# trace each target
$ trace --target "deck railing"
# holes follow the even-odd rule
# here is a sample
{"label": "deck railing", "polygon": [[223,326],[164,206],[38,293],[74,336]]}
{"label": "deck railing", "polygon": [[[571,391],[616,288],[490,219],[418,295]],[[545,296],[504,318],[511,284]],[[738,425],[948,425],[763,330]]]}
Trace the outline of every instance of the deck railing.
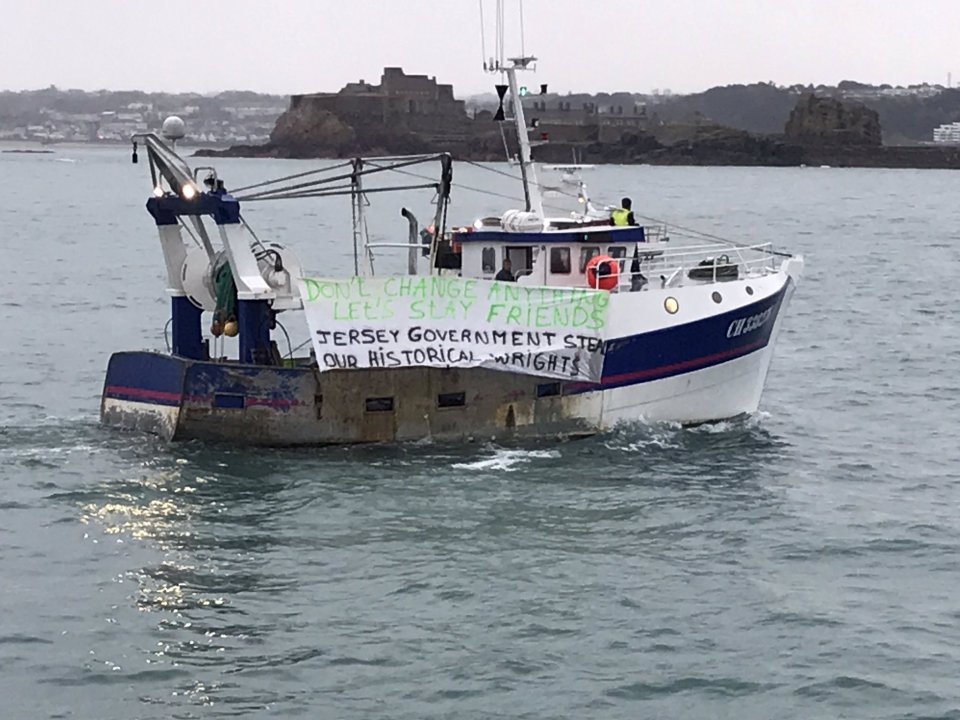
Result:
{"label": "deck railing", "polygon": [[[632,272],[633,256],[618,258],[619,274],[617,290],[622,291],[633,291],[651,288],[674,287],[693,282],[713,282],[724,279],[724,267],[735,266],[737,270],[737,277],[756,277],[776,272],[779,266],[780,257],[772,251],[772,243],[764,243],[747,246],[712,243],[695,246],[679,246],[671,249],[662,244],[640,245],[639,258],[640,272]],[[701,278],[693,279],[689,277],[689,272],[695,268],[703,273]],[[595,282],[599,285],[599,276]]]}

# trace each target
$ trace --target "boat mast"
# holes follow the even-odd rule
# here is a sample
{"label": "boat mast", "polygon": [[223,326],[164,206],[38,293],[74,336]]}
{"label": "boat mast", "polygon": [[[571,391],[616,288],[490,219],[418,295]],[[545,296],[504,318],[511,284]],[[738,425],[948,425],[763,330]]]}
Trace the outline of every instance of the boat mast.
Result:
{"label": "boat mast", "polygon": [[521,174],[527,206],[525,210],[535,212],[539,217],[543,217],[543,208],[539,182],[535,165],[532,160],[531,147],[516,74],[517,70],[525,70],[530,69],[530,63],[535,62],[537,58],[530,56],[507,59],[511,66],[505,67],[501,66],[501,71],[506,74],[508,82],[520,152],[520,160]]}
{"label": "boat mast", "polygon": [[542,219],[543,207],[540,186],[535,165],[532,159],[530,142],[516,72],[522,70],[532,70],[537,58],[524,52],[523,31],[523,7],[522,0],[519,4],[520,18],[521,52],[519,57],[506,58],[504,36],[505,25],[503,0],[498,0],[496,7],[496,61],[492,56],[488,63],[486,59],[486,49],[483,24],[483,0],[480,0],[481,43],[484,56],[484,70],[491,73],[498,72],[506,76],[508,86],[498,85],[497,89],[500,99],[500,106],[494,119],[501,122],[505,119],[503,111],[504,90],[509,90],[509,97],[513,110],[513,117],[518,138],[521,175],[527,212],[532,212]]}

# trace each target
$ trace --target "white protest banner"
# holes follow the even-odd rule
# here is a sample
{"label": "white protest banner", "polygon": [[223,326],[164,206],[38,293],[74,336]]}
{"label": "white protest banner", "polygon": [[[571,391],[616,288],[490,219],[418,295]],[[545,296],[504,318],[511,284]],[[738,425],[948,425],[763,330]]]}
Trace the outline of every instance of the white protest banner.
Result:
{"label": "white protest banner", "polygon": [[418,366],[447,367],[482,367],[570,380],[598,382],[601,376],[609,294],[602,290],[532,286],[450,276],[395,276],[374,278],[354,277],[339,279],[301,278],[300,292],[320,371],[342,368],[364,368]]}

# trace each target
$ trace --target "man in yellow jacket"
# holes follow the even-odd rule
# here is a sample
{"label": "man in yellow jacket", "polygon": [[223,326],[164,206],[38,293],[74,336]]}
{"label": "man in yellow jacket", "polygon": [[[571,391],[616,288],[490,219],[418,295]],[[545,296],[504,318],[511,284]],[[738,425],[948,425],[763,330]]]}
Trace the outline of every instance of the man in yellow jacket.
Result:
{"label": "man in yellow jacket", "polygon": [[636,223],[632,209],[632,202],[630,198],[626,197],[621,200],[621,207],[614,209],[611,213],[611,224],[615,226],[634,226]]}

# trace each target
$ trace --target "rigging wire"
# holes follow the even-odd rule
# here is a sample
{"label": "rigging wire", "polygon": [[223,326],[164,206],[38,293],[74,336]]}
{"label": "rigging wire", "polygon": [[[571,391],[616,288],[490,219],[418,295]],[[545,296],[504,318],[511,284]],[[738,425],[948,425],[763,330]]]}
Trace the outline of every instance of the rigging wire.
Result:
{"label": "rigging wire", "polygon": [[[240,201],[271,199],[280,195],[286,196],[291,195],[297,190],[302,190],[344,180],[353,182],[354,177],[358,175],[357,171],[332,176],[260,191],[249,195],[235,195],[236,199]],[[378,165],[376,170],[360,170],[360,175],[419,164],[436,159],[441,155],[416,155],[397,158],[381,158],[385,160],[398,160],[397,164],[383,167]],[[303,176],[303,173],[270,181],[270,183],[277,183]],[[334,166],[340,168],[352,165],[354,161]],[[367,163],[378,158],[367,158],[362,160]],[[306,174],[314,173],[318,171],[310,171]]]}
{"label": "rigging wire", "polygon": [[[754,246],[737,242],[721,236],[687,227],[659,218],[640,214],[635,212],[635,217],[651,223],[668,227],[675,231],[686,233],[692,238],[708,240],[745,248]],[[484,165],[476,161],[463,160],[462,162],[487,171],[499,175],[519,181],[520,178],[508,172]],[[566,190],[560,187],[547,186],[538,181],[538,186],[543,190],[548,190],[573,199],[579,199],[579,195]],[[782,253],[771,249],[765,252],[790,258],[790,253]],[[470,189],[480,192],[485,191],[464,186],[459,186],[465,189]],[[556,206],[544,205],[556,209],[563,209]]]}
{"label": "rigging wire", "polygon": [[522,177],[505,171],[482,164],[478,161],[465,160],[461,160],[458,162],[471,165],[483,170],[506,177],[519,182],[522,181]]}
{"label": "rigging wire", "polygon": [[[238,198],[244,200],[290,199],[315,196],[310,190],[339,178],[327,178],[301,183],[288,187],[262,191],[252,197]],[[636,217],[655,224],[667,226],[673,230],[688,234],[691,238],[709,240],[740,247],[751,247],[721,236],[687,227],[658,218],[634,212]],[[264,187],[269,185],[300,178],[349,166],[350,161],[325,168],[291,175],[240,188],[234,192]],[[522,202],[522,198],[459,183],[452,183],[453,187],[468,191],[518,202]],[[482,164],[476,161],[463,160],[464,163],[518,182],[521,178],[511,173]],[[389,170],[416,178],[431,181],[435,179],[425,175],[390,167],[371,162],[366,164],[379,170]],[[575,200],[579,199],[579,195],[559,187],[550,186],[537,182],[541,190],[548,190]],[[260,240],[245,221],[241,219],[259,246],[264,247]],[[201,244],[190,228],[185,226],[197,245]],[[789,253],[783,253],[769,249],[768,253],[789,257]],[[547,208],[563,211],[567,208],[547,204]],[[498,10],[502,12],[502,0],[498,0]],[[340,189],[340,185],[327,190]],[[419,189],[414,187],[401,189]]]}
{"label": "rigging wire", "polygon": [[505,45],[504,40],[504,9],[503,0],[497,0],[497,27],[498,49],[498,69],[502,68],[504,64]]}
{"label": "rigging wire", "polygon": [[479,0],[480,27],[481,35],[481,43],[482,61],[484,70],[487,71],[487,59],[485,45],[485,30],[483,14],[483,4],[484,0]]}
{"label": "rigging wire", "polygon": [[270,252],[268,248],[264,244],[257,235],[253,229],[246,221],[242,215],[239,215],[240,222],[253,238],[255,242],[261,249],[261,254],[266,254]]}
{"label": "rigging wire", "polygon": [[178,217],[178,221],[181,227],[186,230],[188,235],[191,237],[198,247],[203,247],[202,243],[190,226],[185,223],[182,218]]}
{"label": "rigging wire", "polygon": [[[506,61],[507,52],[506,47],[506,24],[505,20],[506,14],[506,0],[501,0],[501,52],[504,58],[504,61]],[[505,62],[500,64],[504,66]]]}
{"label": "rigging wire", "polygon": [[[524,198],[505,194],[485,189],[454,182],[450,186],[460,189],[516,202],[523,202]],[[427,176],[403,170],[395,170],[395,172],[422,179],[432,179]],[[544,207],[560,211],[566,211],[566,209],[559,206],[545,204]],[[504,174],[508,177],[514,177],[501,171],[500,174]],[[498,172],[490,168],[484,168],[496,172]]]}
{"label": "rigging wire", "polygon": [[[307,189],[289,193],[279,194],[268,197],[247,198],[244,202],[313,198],[349,195],[354,192],[349,185],[341,189],[330,188],[315,190]],[[418,176],[432,181],[428,183],[413,185],[397,185],[385,187],[371,187],[363,190],[363,195],[386,192],[393,192],[406,190],[429,189],[435,189],[439,186],[435,179],[424,176]]]}
{"label": "rigging wire", "polygon": [[[353,174],[313,180],[284,187],[262,190],[252,196],[237,198],[244,201],[320,196],[324,193],[316,191],[317,187],[337,180],[349,178]],[[719,242],[738,247],[752,247],[717,235],[687,227],[658,218],[634,212],[635,217],[656,224],[666,226],[677,232],[686,233],[689,237]],[[352,162],[345,162],[317,170],[312,170],[258,183],[237,189],[236,193],[331,171],[350,166]],[[522,202],[522,198],[459,183],[451,183],[452,187],[468,191],[518,202]],[[432,177],[368,161],[366,165],[380,171],[389,170],[423,180],[434,181]],[[518,182],[521,178],[511,173],[470,160],[462,160],[467,164]],[[578,201],[579,195],[561,188],[538,182],[538,187]],[[502,23],[497,37],[498,49],[502,53],[503,46]],[[264,248],[263,244],[248,225],[242,220],[257,244]],[[497,0],[497,14],[502,20],[503,0]],[[415,160],[407,160],[403,165],[417,164],[421,157],[426,161],[429,157],[417,156]],[[190,228],[184,225],[195,242],[202,244]],[[784,253],[768,249],[768,253],[788,257],[790,253]],[[544,205],[548,208],[563,211],[567,209],[554,205]],[[333,186],[326,190],[337,190],[345,186]],[[417,186],[397,189],[419,189]],[[363,192],[375,192],[379,189],[370,189]]]}
{"label": "rigging wire", "polygon": [[[482,164],[476,161],[462,160],[461,162],[498,175],[509,178],[515,181],[522,182],[522,178],[505,171]],[[565,190],[558,186],[548,185],[538,180],[536,184],[539,189],[543,191],[550,191],[579,201],[580,193],[575,193]],[[564,209],[557,206],[551,206],[547,205],[544,207],[551,207],[555,209]]]}
{"label": "rigging wire", "polygon": [[501,0],[496,0],[494,7],[494,23],[495,63],[496,69],[500,69],[500,24],[499,20],[500,14],[500,4]]}
{"label": "rigging wire", "polygon": [[526,57],[525,51],[524,30],[524,17],[523,0],[519,0],[519,13],[520,35],[521,53],[521,57]]}
{"label": "rigging wire", "polygon": [[[772,248],[758,248],[754,245],[737,242],[721,236],[687,227],[659,218],[640,214],[635,212],[635,217],[657,225],[663,226],[687,235],[694,239],[708,240],[736,247],[752,249],[762,252],[783,257],[791,257],[790,253],[773,250]],[[452,183],[452,187],[494,197],[519,202],[523,202],[522,198],[459,183]],[[498,175],[518,180],[519,178],[505,171],[483,165],[475,161],[460,161]],[[550,190],[573,199],[578,199],[579,195],[560,188],[551,187],[538,183],[541,188]],[[422,179],[431,179],[426,176],[403,170],[397,170],[397,172]],[[561,211],[569,210],[556,205],[544,204],[545,208]]]}
{"label": "rigging wire", "polygon": [[292,344],[290,338],[289,334],[284,326],[280,321],[275,319],[275,323],[283,332],[286,338],[288,345],[288,353],[287,357],[292,360],[293,354]]}
{"label": "rigging wire", "polygon": [[[235,195],[238,193],[296,179],[331,171],[349,166],[352,163],[348,162],[340,163],[327,167],[303,172],[269,180],[231,190],[231,194]],[[318,180],[315,182],[323,182],[323,180]]]}
{"label": "rigging wire", "polygon": [[290,351],[290,356],[292,360],[293,354],[298,351],[302,348],[308,344],[312,342],[312,338],[308,338]]}

